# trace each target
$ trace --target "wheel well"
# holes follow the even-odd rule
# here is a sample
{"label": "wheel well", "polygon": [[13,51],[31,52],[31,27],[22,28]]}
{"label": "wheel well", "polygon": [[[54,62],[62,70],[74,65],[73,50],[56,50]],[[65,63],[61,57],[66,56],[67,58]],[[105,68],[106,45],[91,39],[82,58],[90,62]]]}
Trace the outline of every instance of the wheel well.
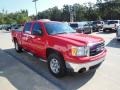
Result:
{"label": "wheel well", "polygon": [[48,58],[49,55],[53,53],[55,53],[59,55],[60,57],[64,59],[64,58],[61,52],[58,51],[51,48],[48,48],[46,51],[46,57]]}
{"label": "wheel well", "polygon": [[14,42],[18,40],[17,39],[16,37],[13,37],[13,40]]}

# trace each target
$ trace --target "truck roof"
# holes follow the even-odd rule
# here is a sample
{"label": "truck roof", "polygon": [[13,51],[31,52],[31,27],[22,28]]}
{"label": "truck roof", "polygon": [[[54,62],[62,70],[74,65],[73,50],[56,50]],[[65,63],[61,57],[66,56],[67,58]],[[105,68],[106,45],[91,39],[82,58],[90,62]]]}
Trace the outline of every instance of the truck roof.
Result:
{"label": "truck roof", "polygon": [[36,22],[40,22],[44,23],[51,22],[60,22],[58,21],[52,21],[48,19],[42,19],[38,20],[30,21],[31,23]]}

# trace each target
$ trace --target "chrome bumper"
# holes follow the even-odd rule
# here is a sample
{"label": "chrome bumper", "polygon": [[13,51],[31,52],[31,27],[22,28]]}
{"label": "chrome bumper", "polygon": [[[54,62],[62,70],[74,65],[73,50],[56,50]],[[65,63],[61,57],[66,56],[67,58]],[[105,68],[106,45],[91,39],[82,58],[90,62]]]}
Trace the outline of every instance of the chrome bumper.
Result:
{"label": "chrome bumper", "polygon": [[66,62],[66,66],[68,70],[69,69],[73,71],[74,72],[78,72],[82,69],[85,68],[83,69],[87,69],[84,71],[88,71],[90,68],[91,67],[99,64],[103,62],[105,58],[104,57],[98,60],[97,60],[91,62],[78,64],[69,62]]}

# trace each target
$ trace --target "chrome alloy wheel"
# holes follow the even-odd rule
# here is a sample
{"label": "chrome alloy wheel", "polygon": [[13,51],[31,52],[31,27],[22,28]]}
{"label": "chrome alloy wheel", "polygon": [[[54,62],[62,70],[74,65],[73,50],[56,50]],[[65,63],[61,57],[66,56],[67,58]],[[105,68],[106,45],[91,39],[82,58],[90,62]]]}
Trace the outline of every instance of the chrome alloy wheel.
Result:
{"label": "chrome alloy wheel", "polygon": [[51,59],[50,63],[50,67],[53,72],[57,74],[58,73],[60,72],[60,65],[58,60],[54,58],[52,59]]}

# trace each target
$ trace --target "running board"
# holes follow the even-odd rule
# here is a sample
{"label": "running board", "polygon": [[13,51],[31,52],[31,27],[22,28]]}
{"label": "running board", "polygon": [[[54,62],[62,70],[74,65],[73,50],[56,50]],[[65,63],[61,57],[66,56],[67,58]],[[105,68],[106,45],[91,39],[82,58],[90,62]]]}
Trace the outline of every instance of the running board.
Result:
{"label": "running board", "polygon": [[35,55],[29,52],[27,52],[29,55],[33,56]]}
{"label": "running board", "polygon": [[48,61],[40,58],[39,58],[40,61],[48,63],[46,62]]}
{"label": "running board", "polygon": [[[30,52],[28,52],[25,50],[24,49],[25,52],[32,56],[36,56],[32,53]],[[38,58],[39,60],[43,62],[47,62],[48,61],[41,58]]]}

